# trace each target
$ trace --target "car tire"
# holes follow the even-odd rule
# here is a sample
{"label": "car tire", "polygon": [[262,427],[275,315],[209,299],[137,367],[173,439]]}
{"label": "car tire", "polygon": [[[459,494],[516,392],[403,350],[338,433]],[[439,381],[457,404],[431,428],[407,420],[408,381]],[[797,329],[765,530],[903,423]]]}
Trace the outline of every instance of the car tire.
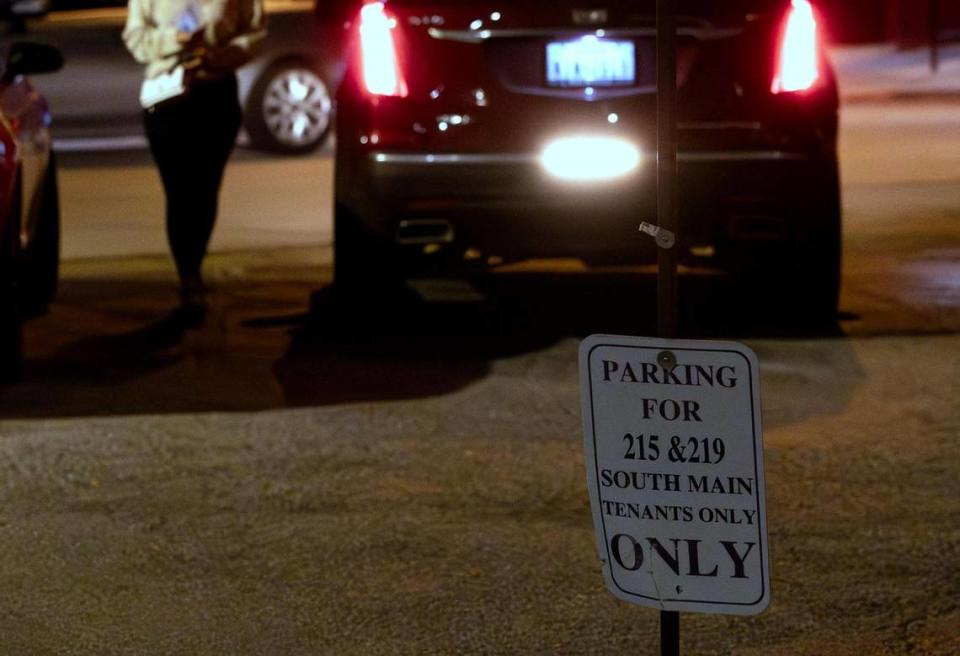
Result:
{"label": "car tire", "polygon": [[838,160],[834,157],[823,161],[815,167],[812,177],[818,190],[807,206],[807,216],[803,217],[806,230],[802,233],[789,263],[791,268],[787,279],[788,289],[793,300],[793,307],[801,319],[806,319],[813,323],[835,322],[837,318],[842,277],[842,209]]}
{"label": "car tire", "polygon": [[36,232],[28,251],[24,254],[21,290],[22,306],[26,316],[36,316],[45,313],[56,295],[59,273],[60,251],[60,211],[56,161],[52,152],[41,188],[40,206]]}
{"label": "car tire", "polygon": [[799,247],[789,281],[796,307],[802,315],[814,321],[831,321],[836,319],[838,312],[842,273],[842,239],[840,214],[837,210],[835,222],[831,225],[813,229]]}
{"label": "car tire", "polygon": [[753,304],[757,307],[772,307],[795,322],[802,324],[821,324],[836,321],[841,283],[842,236],[839,194],[825,193],[807,204],[808,209],[802,219],[807,224],[790,244],[781,249],[751,249],[738,252],[734,273],[739,282],[738,287],[751,298],[765,298],[763,303]]}
{"label": "car tire", "polygon": [[404,281],[395,250],[368,232],[358,217],[343,204],[337,203],[335,207],[334,226],[334,284],[339,296],[355,301],[376,297],[386,296],[402,288]]}
{"label": "car tire", "polygon": [[17,190],[17,199],[11,210],[3,232],[0,236],[0,383],[9,383],[16,382],[22,374],[23,354],[22,316],[20,309],[20,296],[18,288],[20,256],[20,229],[19,184]]}
{"label": "car tire", "polygon": [[326,139],[330,131],[333,116],[333,101],[328,84],[314,66],[305,61],[289,60],[276,63],[266,68],[254,84],[246,104],[245,125],[253,146],[260,149],[285,154],[305,154],[316,150]]}

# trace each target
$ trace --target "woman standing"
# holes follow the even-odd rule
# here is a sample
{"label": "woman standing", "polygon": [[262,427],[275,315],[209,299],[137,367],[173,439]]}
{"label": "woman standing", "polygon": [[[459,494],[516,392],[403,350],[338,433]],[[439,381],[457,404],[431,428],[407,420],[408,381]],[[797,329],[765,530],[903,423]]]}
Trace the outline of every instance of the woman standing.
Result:
{"label": "woman standing", "polygon": [[235,70],[249,60],[252,50],[265,34],[262,0],[129,0],[128,17],[122,38],[136,60],[146,65],[145,85],[160,83],[172,72],[185,75],[182,90],[155,104],[141,92],[144,124],[152,154],[160,173],[166,197],[166,231],[180,281],[181,312],[188,322],[199,324],[206,312],[206,292],[201,269],[216,217],[219,192],[225,166],[236,140],[242,118],[238,100]]}

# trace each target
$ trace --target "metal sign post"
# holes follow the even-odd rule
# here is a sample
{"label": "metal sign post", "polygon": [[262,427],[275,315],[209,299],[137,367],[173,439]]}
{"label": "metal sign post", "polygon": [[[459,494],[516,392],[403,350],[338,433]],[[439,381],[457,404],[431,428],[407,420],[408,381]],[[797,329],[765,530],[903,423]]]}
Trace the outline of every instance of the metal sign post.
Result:
{"label": "metal sign post", "polygon": [[678,227],[677,198],[677,131],[676,0],[657,0],[657,191],[658,225],[659,231],[671,236],[669,248],[663,240],[658,240],[658,335],[663,338],[675,338],[677,330],[677,256],[675,248],[675,237]]}
{"label": "metal sign post", "polygon": [[[657,48],[657,188],[658,228],[667,235],[676,235],[678,226],[677,201],[677,97],[676,36],[676,0],[657,0],[656,8]],[[658,336],[671,340],[677,333],[677,259],[674,236],[669,246],[658,239]],[[660,611],[660,626],[661,656],[679,656],[679,611]]]}
{"label": "metal sign post", "polygon": [[677,0],[656,0],[657,62],[657,224],[641,223],[640,230],[654,239],[658,249],[658,338],[592,334],[580,344],[579,361],[585,464],[598,552],[607,588],[618,599],[660,610],[660,656],[680,656],[680,611],[748,615],[760,613],[768,606],[770,597],[758,360],[750,348],[736,343],[678,339],[678,167]]}
{"label": "metal sign post", "polygon": [[928,18],[930,49],[930,68],[933,73],[938,73],[940,66],[940,55],[939,51],[940,41],[940,37],[939,0],[929,0]]}
{"label": "metal sign post", "polygon": [[[754,352],[741,344],[678,339],[678,253],[677,27],[676,0],[657,0],[657,224],[641,223],[640,230],[654,238],[658,249],[658,338],[593,335],[582,341],[579,354],[585,462],[598,550],[607,587],[619,599],[660,610],[660,656],[679,656],[680,611],[752,615],[763,611],[769,603],[769,557],[767,549],[758,363]],[[716,507],[718,493],[739,506]]]}

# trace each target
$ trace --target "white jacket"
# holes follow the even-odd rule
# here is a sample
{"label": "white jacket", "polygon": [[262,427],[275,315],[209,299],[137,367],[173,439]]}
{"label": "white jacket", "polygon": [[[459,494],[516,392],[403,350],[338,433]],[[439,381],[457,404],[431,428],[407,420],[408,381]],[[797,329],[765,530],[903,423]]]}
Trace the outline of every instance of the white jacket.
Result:
{"label": "white jacket", "polygon": [[129,0],[127,19],[123,34],[125,45],[136,60],[146,65],[145,77],[150,78],[173,69],[184,55],[184,46],[177,41],[177,20],[192,5],[199,10],[202,36],[199,53],[202,57],[201,76],[215,76],[235,69],[249,61],[257,44],[265,35],[265,21],[262,0]]}

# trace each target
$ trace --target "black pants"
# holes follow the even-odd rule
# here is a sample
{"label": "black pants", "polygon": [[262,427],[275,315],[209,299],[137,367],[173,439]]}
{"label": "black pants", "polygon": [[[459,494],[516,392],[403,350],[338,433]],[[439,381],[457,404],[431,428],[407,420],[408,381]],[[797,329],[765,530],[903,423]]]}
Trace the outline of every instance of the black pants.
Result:
{"label": "black pants", "polygon": [[238,103],[236,77],[232,75],[223,78],[195,83],[184,97],[144,112],[144,123],[152,154],[160,173],[166,197],[166,225],[168,239],[181,281],[198,277],[216,219],[219,192],[226,164],[234,145],[241,122],[241,111]]}

